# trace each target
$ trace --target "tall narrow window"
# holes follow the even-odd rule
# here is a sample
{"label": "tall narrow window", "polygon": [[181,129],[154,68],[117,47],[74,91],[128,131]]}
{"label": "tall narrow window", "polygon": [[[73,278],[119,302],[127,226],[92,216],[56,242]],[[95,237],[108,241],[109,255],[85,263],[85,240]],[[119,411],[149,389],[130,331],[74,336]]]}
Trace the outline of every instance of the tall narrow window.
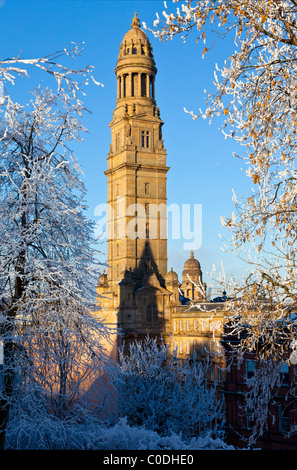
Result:
{"label": "tall narrow window", "polygon": [[187,344],[186,350],[187,354],[190,354],[190,342],[188,339],[186,344]]}
{"label": "tall narrow window", "polygon": [[144,190],[145,188],[145,194],[148,195],[149,195],[149,183],[145,183]]}
{"label": "tall narrow window", "polygon": [[279,431],[284,434],[286,434],[290,429],[290,418],[289,409],[287,404],[283,404],[285,405],[279,405]]}
{"label": "tall narrow window", "polygon": [[142,131],[142,137],[141,144],[144,149],[145,146],[145,133],[146,132]]}
{"label": "tall narrow window", "polygon": [[150,83],[149,97],[152,99],[154,99],[154,95],[153,82],[153,78],[154,77],[150,76],[149,85]]}
{"label": "tall narrow window", "polygon": [[137,80],[136,82],[137,78],[137,73],[132,73],[131,78],[131,95],[132,97],[136,96],[136,90]]}
{"label": "tall narrow window", "polygon": [[127,81],[127,75],[124,75],[123,78],[123,97],[126,97],[126,93]]}
{"label": "tall narrow window", "polygon": [[147,131],[146,134],[146,148],[149,148],[149,131]]}
{"label": "tall narrow window", "polygon": [[201,354],[204,355],[205,355],[205,343],[206,342],[202,341],[201,346]]}
{"label": "tall narrow window", "polygon": [[159,323],[158,322],[158,311],[157,306],[155,302],[152,302],[147,305],[146,314],[147,322],[153,324]]}
{"label": "tall narrow window", "polygon": [[182,354],[183,352],[183,347],[182,340],[180,340],[179,345],[179,353]]}
{"label": "tall narrow window", "polygon": [[144,97],[146,96],[146,76],[145,74],[141,74],[141,96]]}
{"label": "tall narrow window", "polygon": [[252,378],[255,372],[256,364],[254,360],[247,360],[246,363],[246,377],[247,379]]}
{"label": "tall narrow window", "polygon": [[283,385],[288,385],[289,383],[289,365],[286,363],[282,363],[279,367],[279,371],[281,383]]}

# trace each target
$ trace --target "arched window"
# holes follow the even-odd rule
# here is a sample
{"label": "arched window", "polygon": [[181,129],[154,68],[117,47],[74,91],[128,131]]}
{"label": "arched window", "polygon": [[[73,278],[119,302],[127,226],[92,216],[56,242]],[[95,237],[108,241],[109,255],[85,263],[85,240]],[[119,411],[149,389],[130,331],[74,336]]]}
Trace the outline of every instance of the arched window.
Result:
{"label": "arched window", "polygon": [[158,311],[157,306],[155,302],[152,302],[147,305],[146,313],[147,321],[147,322],[153,324],[159,323],[158,322]]}

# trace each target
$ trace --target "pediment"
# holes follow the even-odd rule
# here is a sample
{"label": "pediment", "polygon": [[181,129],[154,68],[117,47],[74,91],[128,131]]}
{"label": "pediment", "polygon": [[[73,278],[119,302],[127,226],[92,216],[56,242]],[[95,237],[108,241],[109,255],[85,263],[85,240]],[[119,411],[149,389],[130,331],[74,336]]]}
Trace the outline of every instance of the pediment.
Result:
{"label": "pediment", "polygon": [[112,127],[118,123],[123,121],[123,120],[127,122],[128,121],[130,122],[134,120],[135,121],[139,121],[159,124],[163,124],[163,123],[158,116],[151,115],[146,113],[140,113],[140,114],[121,116],[115,116],[110,123],[109,126]]}
{"label": "pediment", "polygon": [[135,295],[138,296],[144,296],[146,297],[152,295],[171,295],[172,293],[166,289],[161,286],[147,284],[141,287],[135,291]]}
{"label": "pediment", "polygon": [[149,122],[153,122],[158,124],[162,123],[162,122],[158,116],[156,116],[150,115],[146,113],[141,113],[141,114],[130,116],[131,119],[139,121],[138,120]]}

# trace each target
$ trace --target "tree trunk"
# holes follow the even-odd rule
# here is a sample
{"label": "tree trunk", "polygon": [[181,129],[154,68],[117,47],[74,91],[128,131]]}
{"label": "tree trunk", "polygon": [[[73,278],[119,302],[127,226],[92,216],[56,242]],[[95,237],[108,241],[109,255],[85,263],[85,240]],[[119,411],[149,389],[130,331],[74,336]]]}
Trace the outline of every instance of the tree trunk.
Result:
{"label": "tree trunk", "polygon": [[12,306],[4,312],[6,319],[3,329],[3,355],[4,359],[3,382],[2,396],[0,402],[0,450],[4,450],[5,446],[5,439],[9,416],[11,398],[13,393],[13,387],[15,375],[15,350],[13,338],[13,333],[15,326],[15,319],[17,311],[17,301],[22,297],[24,289],[23,279],[25,259],[25,253],[23,250],[19,256],[15,267],[16,274],[14,292],[14,300]]}
{"label": "tree trunk", "polygon": [[10,401],[12,396],[13,390],[13,386],[15,374],[14,363],[14,346],[12,341],[8,341],[4,343],[4,356],[5,360],[4,365],[4,371],[3,384],[2,397],[0,401],[0,450],[4,450],[5,446],[6,429],[8,424],[10,405]]}

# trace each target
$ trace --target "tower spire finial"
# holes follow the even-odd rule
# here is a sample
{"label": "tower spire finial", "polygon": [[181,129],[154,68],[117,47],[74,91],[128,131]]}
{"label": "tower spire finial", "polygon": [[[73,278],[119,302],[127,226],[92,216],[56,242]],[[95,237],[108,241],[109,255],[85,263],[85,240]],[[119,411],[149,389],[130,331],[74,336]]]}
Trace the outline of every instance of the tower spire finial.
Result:
{"label": "tower spire finial", "polygon": [[138,16],[137,18],[137,13],[135,12],[132,22],[131,26],[134,27],[139,27],[140,29],[140,22]]}

